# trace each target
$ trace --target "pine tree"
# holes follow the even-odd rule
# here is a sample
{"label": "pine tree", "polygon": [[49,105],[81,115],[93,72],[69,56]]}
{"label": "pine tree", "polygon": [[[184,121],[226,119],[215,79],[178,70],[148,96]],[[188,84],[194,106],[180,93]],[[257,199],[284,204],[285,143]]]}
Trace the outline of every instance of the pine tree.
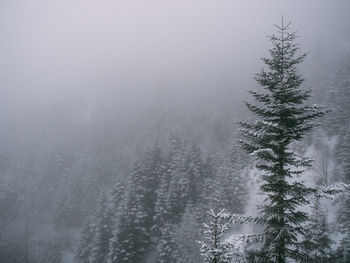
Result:
{"label": "pine tree", "polygon": [[112,230],[111,237],[109,241],[108,257],[108,261],[106,262],[112,263],[117,261],[119,250],[118,244],[119,240],[118,241],[120,229],[119,221],[121,216],[119,214],[119,217],[114,220],[118,222],[118,223],[114,222],[113,225]]}
{"label": "pine tree", "polygon": [[201,153],[200,149],[196,143],[194,143],[191,148],[190,154],[189,155],[186,161],[186,165],[185,167],[186,171],[186,175],[189,181],[189,187],[188,191],[189,200],[194,204],[197,202],[200,196],[201,191],[203,188],[202,184],[203,178],[201,178],[202,162],[201,157]]}
{"label": "pine tree", "polygon": [[110,213],[115,213],[116,210],[119,210],[120,207],[124,205],[125,201],[127,186],[128,188],[126,177],[126,175],[122,174],[117,182],[114,184],[110,193],[111,204],[110,209],[113,211]]}
{"label": "pine tree", "polygon": [[[329,102],[333,109],[328,119],[331,129],[331,134],[338,136],[337,142],[335,146],[336,168],[335,166],[336,179],[337,179],[346,183],[350,183],[350,124],[349,126],[350,118],[350,108],[349,104],[350,96],[350,59],[338,72],[333,83],[333,88],[330,92]],[[339,208],[337,218],[340,228],[340,232],[343,236],[339,249],[341,257],[344,263],[350,261],[350,204],[350,196],[349,191],[339,199]]]}
{"label": "pine tree", "polygon": [[173,232],[172,238],[177,246],[175,250],[177,255],[176,263],[196,263],[201,261],[200,247],[196,241],[200,239],[200,227],[198,221],[196,217],[196,211],[192,205],[188,204],[182,217],[180,223],[176,225],[176,227]]}
{"label": "pine tree", "polygon": [[[203,218],[207,217],[207,213],[208,209],[213,209],[217,206],[219,206],[219,197],[223,192],[218,186],[219,182],[218,181],[217,163],[219,162],[213,159],[215,158],[207,157],[205,162],[203,164],[201,173],[203,178],[203,188],[201,192],[200,204],[198,206],[200,213]],[[225,207],[225,204],[220,204],[220,207]]]}
{"label": "pine tree", "polygon": [[332,255],[331,247],[332,241],[329,236],[329,232],[327,222],[327,216],[326,212],[322,209],[321,205],[321,201],[319,197],[316,197],[313,203],[312,209],[312,213],[310,217],[310,223],[305,227],[306,233],[305,237],[304,246],[305,253],[309,254],[315,262],[332,262],[331,253]]}
{"label": "pine tree", "polygon": [[[131,186],[129,192],[129,198],[120,219],[120,230],[116,233],[113,234],[113,238],[118,240],[112,242],[116,245],[110,248],[110,258],[112,258],[112,262],[138,262],[142,257],[149,246],[149,242],[150,240],[149,235],[145,226],[148,215],[146,208],[143,204],[143,200],[146,194],[146,190],[144,186],[146,178],[144,171],[143,163],[139,160],[134,166],[132,173]],[[111,250],[113,250],[113,255],[111,255]]]}
{"label": "pine tree", "polygon": [[55,217],[54,215],[55,225],[59,227],[78,227],[83,218],[85,213],[86,205],[85,201],[83,198],[84,194],[82,184],[83,186],[83,181],[78,178],[72,178],[70,183],[65,185],[60,188],[62,191],[58,192],[57,203],[54,209]]}
{"label": "pine tree", "polygon": [[90,222],[88,222],[83,228],[81,232],[81,234],[78,247],[76,253],[75,258],[77,262],[82,263],[90,263],[91,261],[91,253],[93,238],[93,228]]}
{"label": "pine tree", "polygon": [[91,244],[91,263],[100,263],[107,262],[109,246],[109,242],[112,236],[112,215],[110,214],[110,210],[108,206],[108,201],[107,197],[104,193],[98,203],[97,211],[95,217],[95,224],[93,224],[93,231],[94,235]]}
{"label": "pine tree", "polygon": [[108,262],[116,262],[118,254],[118,241],[120,229],[120,222],[124,211],[125,213],[127,198],[127,193],[129,189],[129,185],[127,184],[127,180],[125,175],[119,179],[114,185],[110,194],[111,204],[109,208],[110,209],[110,213],[112,217],[111,224],[111,236],[109,241],[108,258]]}
{"label": "pine tree", "polygon": [[263,172],[261,190],[268,195],[262,210],[263,216],[266,220],[264,245],[262,251],[266,255],[265,262],[272,262],[285,263],[289,257],[296,260],[303,260],[304,256],[299,250],[300,244],[299,237],[304,234],[303,224],[308,218],[308,214],[300,210],[298,206],[309,203],[306,194],[307,190],[306,186],[295,179],[295,175],[301,174],[304,168],[312,165],[310,160],[299,156],[290,149],[291,143],[301,140],[306,133],[312,130],[315,125],[313,120],[324,115],[325,111],[315,105],[304,105],[311,94],[310,90],[305,91],[300,88],[303,81],[302,77],[297,73],[297,65],[303,61],[307,54],[297,55],[298,45],[294,43],[297,34],[288,32],[289,24],[285,26],[282,20],[282,26],[276,26],[279,34],[271,36],[272,47],[269,51],[271,58],[262,58],[268,69],[262,71],[256,75],[256,81],[264,88],[266,92],[249,91],[259,104],[255,105],[246,102],[247,108],[258,116],[258,120],[252,123],[241,122],[243,139],[242,143],[244,149],[258,160],[256,167]]}
{"label": "pine tree", "polygon": [[327,123],[326,128],[331,135],[338,135],[342,133],[345,124],[350,123],[350,107],[349,103],[350,95],[350,58],[341,68],[337,73],[332,83],[332,87],[329,91],[328,103],[332,109],[332,110],[327,118]]}
{"label": "pine tree", "polygon": [[[207,183],[208,194],[207,192],[208,205],[205,210],[208,211],[208,207],[215,210],[220,207],[224,207],[228,209],[232,209],[231,201],[233,201],[234,194],[232,181],[233,173],[232,167],[230,166],[230,162],[227,162],[227,158],[219,164],[216,172],[214,177],[209,179]],[[206,217],[208,214],[206,212]]]}
{"label": "pine tree", "polygon": [[337,219],[340,226],[340,233],[341,233],[343,237],[341,241],[340,248],[340,252],[343,262],[349,262],[350,260],[350,191],[348,191],[345,195],[341,196],[340,201],[340,207],[338,211]]}
{"label": "pine tree", "polygon": [[336,170],[338,179],[339,179],[344,182],[349,183],[350,183],[350,125],[347,123],[342,129],[341,133],[339,136],[335,149],[337,164]]}
{"label": "pine tree", "polygon": [[185,146],[183,142],[179,139],[173,139],[171,142],[168,160],[167,163],[167,171],[169,178],[169,187],[168,192],[171,218],[170,219],[172,223],[178,223],[181,217],[184,212],[186,205],[188,201],[189,185],[189,179],[186,172],[185,167]]}
{"label": "pine tree", "polygon": [[142,159],[137,162],[133,168],[128,200],[124,210],[120,219],[119,228],[117,235],[116,245],[113,249],[114,251],[113,262],[143,262],[147,260],[147,253],[151,250],[154,245],[154,235],[159,232],[156,222],[155,207],[157,196],[157,190],[159,186],[161,175],[164,169],[164,164],[160,148],[156,144],[151,151],[147,152]]}
{"label": "pine tree", "polygon": [[214,186],[213,192],[215,202],[217,202],[217,206],[224,207],[229,211],[235,213],[239,214],[243,214],[246,200],[247,198],[247,174],[244,168],[244,163],[241,159],[241,151],[243,150],[236,149],[236,151],[229,154],[221,163],[218,168],[216,173],[216,177],[212,183]]}
{"label": "pine tree", "polygon": [[232,250],[233,249],[232,245],[224,240],[224,236],[228,229],[228,223],[227,219],[224,214],[224,210],[217,212],[211,209],[208,213],[210,220],[209,224],[204,224],[205,241],[198,241],[201,246],[201,253],[206,262],[211,263],[230,263],[233,257]]}
{"label": "pine tree", "polygon": [[173,214],[177,208],[179,200],[177,199],[177,195],[184,190],[182,187],[178,193],[176,186],[182,176],[183,172],[183,165],[184,161],[182,156],[183,154],[182,143],[180,139],[175,137],[170,140],[169,152],[167,156],[164,161],[164,167],[163,171],[160,175],[160,181],[158,189],[156,190],[157,194],[157,198],[155,206],[155,215],[157,222],[160,226],[169,220],[173,219]]}
{"label": "pine tree", "polygon": [[177,244],[174,238],[174,230],[177,225],[173,225],[167,223],[162,226],[161,231],[160,237],[157,243],[157,252],[158,256],[157,258],[157,262],[162,263],[171,263],[176,262],[179,257],[179,255],[178,251]]}

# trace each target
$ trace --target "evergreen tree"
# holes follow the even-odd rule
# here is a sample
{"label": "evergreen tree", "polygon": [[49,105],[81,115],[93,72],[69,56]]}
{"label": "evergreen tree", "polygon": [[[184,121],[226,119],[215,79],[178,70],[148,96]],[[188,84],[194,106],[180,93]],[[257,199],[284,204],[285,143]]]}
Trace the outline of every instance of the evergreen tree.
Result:
{"label": "evergreen tree", "polygon": [[128,187],[126,177],[126,175],[122,174],[119,178],[117,182],[114,184],[110,193],[110,196],[111,202],[110,209],[113,211],[110,213],[115,213],[123,206],[125,202],[126,194]]}
{"label": "evergreen tree", "polygon": [[178,248],[177,249],[177,244],[174,238],[174,230],[177,225],[174,225],[166,223],[161,229],[161,232],[160,237],[157,244],[157,252],[158,256],[157,258],[157,262],[162,263],[171,263],[176,262],[179,257]]}
{"label": "evergreen tree", "polygon": [[341,134],[344,128],[344,124],[348,124],[350,121],[350,107],[349,103],[350,97],[350,59],[348,59],[348,62],[344,64],[341,68],[337,73],[333,81],[332,86],[329,92],[328,102],[332,110],[327,119],[326,117],[327,123],[326,128],[330,134],[335,135]]}
{"label": "evergreen tree", "polygon": [[313,106],[304,104],[311,95],[311,91],[304,91],[300,87],[303,81],[302,77],[297,73],[297,65],[303,61],[307,54],[297,55],[298,45],[294,43],[296,35],[288,31],[289,24],[284,25],[282,20],[282,26],[277,26],[279,34],[271,36],[272,47],[269,51],[271,58],[262,58],[269,70],[263,70],[256,75],[256,81],[264,88],[266,92],[250,91],[253,97],[258,101],[259,105],[246,103],[247,107],[260,118],[253,123],[241,122],[241,132],[244,138],[242,142],[244,149],[257,158],[258,162],[255,166],[263,172],[261,190],[268,195],[262,210],[263,215],[266,220],[264,245],[262,251],[266,255],[265,262],[272,262],[285,263],[288,259],[303,260],[304,256],[300,251],[300,244],[299,237],[304,234],[303,224],[308,218],[307,213],[300,210],[298,206],[309,203],[306,196],[308,191],[305,185],[297,181],[295,177],[303,172],[303,168],[311,165],[311,160],[300,157],[290,149],[291,143],[301,140],[306,132],[311,131],[314,126],[313,120],[324,115],[325,111],[314,105]]}
{"label": "evergreen tree", "polygon": [[313,261],[322,263],[327,262],[332,262],[332,258],[331,256],[332,252],[331,247],[332,241],[329,236],[329,232],[327,222],[327,215],[325,211],[320,206],[321,201],[319,197],[316,197],[313,203],[312,209],[312,213],[310,217],[310,222],[305,228],[305,240],[304,247],[305,253],[312,256]]}
{"label": "evergreen tree", "polygon": [[234,144],[229,155],[231,162],[233,168],[237,173],[245,169],[249,163],[248,155],[242,149],[239,144]]}
{"label": "evergreen tree", "polygon": [[54,208],[54,219],[56,227],[69,227],[74,228],[79,226],[84,217],[86,212],[86,203],[84,199],[84,191],[83,186],[84,182],[80,179],[75,177],[76,178],[70,179],[70,183],[66,183],[68,179],[64,180],[65,184],[67,184],[60,187],[61,191],[57,193],[57,203]]}
{"label": "evergreen tree", "polygon": [[237,145],[235,145],[231,153],[230,157],[231,161],[231,165],[233,169],[232,173],[233,185],[233,191],[235,196],[231,202],[232,211],[233,213],[242,214],[244,211],[248,194],[247,180],[248,176],[248,159],[246,155],[241,148]]}
{"label": "evergreen tree", "polygon": [[[203,218],[207,217],[207,213],[208,209],[214,209],[219,203],[219,196],[223,191],[217,187],[218,181],[219,181],[217,177],[218,175],[217,161],[210,157],[207,157],[205,162],[204,162],[202,167],[203,187],[201,194],[200,203],[198,207],[201,215]],[[220,205],[220,207],[225,207],[225,205]]]}
{"label": "evergreen tree", "polygon": [[[333,83],[333,88],[330,92],[329,102],[333,109],[328,119],[330,125],[327,125],[332,128],[331,133],[338,136],[337,142],[334,149],[336,161],[335,174],[337,179],[346,183],[350,183],[350,124],[349,126],[350,118],[350,109],[349,105],[350,95],[350,59],[338,72]],[[344,263],[350,261],[350,204],[350,196],[349,191],[339,199],[339,209],[336,217],[340,227],[340,232],[343,237],[339,249],[341,259]]]}
{"label": "evergreen tree", "polygon": [[117,258],[118,250],[118,239],[119,235],[121,218],[126,207],[127,197],[126,193],[127,193],[129,189],[129,185],[127,183],[125,176],[120,178],[115,184],[112,189],[111,194],[111,198],[110,213],[112,217],[111,224],[111,236],[109,242],[108,258],[108,262],[116,262]]}
{"label": "evergreen tree", "polygon": [[343,129],[340,135],[339,136],[335,149],[336,158],[337,162],[336,173],[337,171],[337,178],[344,182],[349,183],[350,183],[350,126],[347,122],[347,125],[343,127]]}
{"label": "evergreen tree", "polygon": [[169,186],[168,193],[169,197],[170,212],[171,216],[170,221],[173,223],[178,223],[181,217],[184,212],[188,199],[189,187],[189,179],[186,172],[185,167],[185,146],[183,142],[179,139],[173,139],[171,142],[167,164],[167,171],[169,178]]}
{"label": "evergreen tree", "polygon": [[188,204],[182,217],[180,223],[176,227],[173,232],[172,237],[176,245],[176,249],[175,250],[177,257],[175,262],[180,263],[196,263],[201,261],[200,247],[196,241],[200,239],[200,227],[198,221],[196,217],[196,211],[192,205]]}
{"label": "evergreen tree", "polygon": [[[220,165],[219,163],[215,176],[209,181],[208,179],[207,186],[208,191],[207,195],[208,201],[208,205],[206,211],[208,211],[208,207],[215,210],[220,207],[224,207],[230,210],[232,207],[230,203],[233,199],[234,196],[232,180],[233,174],[232,168],[225,159]],[[205,214],[208,215],[208,213]]]}
{"label": "evergreen tree", "polygon": [[83,228],[81,232],[81,234],[78,247],[76,253],[75,258],[77,262],[82,263],[91,263],[91,254],[93,238],[93,228],[90,222],[88,222]]}
{"label": "evergreen tree", "polygon": [[157,223],[159,226],[163,224],[168,220],[171,215],[171,209],[169,191],[169,180],[168,175],[165,171],[161,176],[160,180],[160,184],[157,190],[157,197],[155,207],[155,219]]}
{"label": "evergreen tree", "polygon": [[340,227],[340,233],[341,233],[343,237],[341,241],[339,250],[341,258],[344,262],[349,262],[350,260],[350,192],[348,189],[348,192],[340,198],[340,207],[338,211],[338,215],[337,219],[339,223]]}
{"label": "evergreen tree", "polygon": [[189,186],[188,193],[189,199],[193,204],[197,203],[201,193],[201,191],[203,188],[203,179],[201,176],[202,164],[201,153],[200,149],[196,143],[194,143],[191,148],[190,154],[189,155],[186,161],[186,167],[185,165],[186,173],[186,177],[188,178],[189,182]]}
{"label": "evergreen tree", "polygon": [[248,192],[247,191],[247,172],[244,168],[244,163],[241,159],[241,150],[237,150],[237,151],[230,154],[222,161],[218,168],[216,172],[216,176],[212,184],[214,188],[211,190],[212,194],[214,203],[216,202],[216,206],[214,205],[213,208],[224,207],[231,212],[239,214],[243,214]]}
{"label": "evergreen tree", "polygon": [[91,250],[91,263],[102,263],[107,262],[109,246],[109,242],[111,238],[112,231],[111,226],[112,228],[112,215],[110,214],[110,210],[108,206],[108,201],[107,197],[104,193],[98,203],[97,211],[95,217],[95,224],[93,224],[93,232],[94,236],[91,245],[92,245]]}
{"label": "evergreen tree", "polygon": [[177,206],[176,204],[178,200],[176,198],[178,193],[176,190],[175,184],[176,184],[183,173],[183,163],[184,163],[182,155],[183,155],[182,143],[180,139],[175,137],[176,138],[171,138],[168,156],[165,158],[163,171],[160,175],[160,179],[159,186],[157,190],[157,198],[155,206],[155,215],[157,222],[160,226],[167,221],[172,219],[173,213]]}
{"label": "evergreen tree", "polygon": [[117,234],[117,241],[115,242],[113,262],[143,262],[147,261],[147,255],[154,245],[154,235],[159,232],[156,222],[155,211],[155,207],[157,196],[157,191],[160,182],[161,174],[164,170],[164,163],[160,149],[156,144],[151,151],[146,153],[144,157],[136,163],[134,168],[133,168],[128,200],[119,222],[120,229]]}
{"label": "evergreen tree", "polygon": [[224,240],[224,236],[228,228],[228,222],[226,216],[225,218],[224,209],[218,212],[214,212],[214,210],[209,210],[208,215],[210,216],[210,220],[209,224],[204,224],[204,228],[205,240],[203,241],[198,241],[201,246],[201,253],[206,262],[211,263],[230,263],[233,257],[232,250],[233,249],[232,245]]}
{"label": "evergreen tree", "polygon": [[146,250],[148,249],[150,240],[149,235],[145,227],[147,217],[149,216],[143,204],[143,200],[146,193],[144,186],[146,178],[143,170],[142,162],[138,161],[132,171],[132,178],[128,201],[120,219],[120,229],[118,233],[114,233],[117,239],[113,248],[114,254],[112,257],[113,262],[138,262],[143,257]]}

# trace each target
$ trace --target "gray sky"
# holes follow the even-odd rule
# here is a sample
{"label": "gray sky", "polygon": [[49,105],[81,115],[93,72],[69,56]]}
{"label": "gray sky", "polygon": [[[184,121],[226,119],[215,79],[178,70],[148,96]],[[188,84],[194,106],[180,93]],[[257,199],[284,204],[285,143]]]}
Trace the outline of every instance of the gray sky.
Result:
{"label": "gray sky", "polygon": [[263,0],[250,1],[246,0],[130,0],[1,0],[0,5],[0,81],[3,103],[11,105],[45,105],[61,99],[90,104],[98,98],[105,100],[113,98],[121,104],[125,103],[148,104],[167,93],[173,98],[180,93],[190,97],[197,96],[204,99],[221,90],[231,89],[238,92],[254,84],[252,76],[260,68],[259,59],[267,54],[266,50],[269,46],[266,36],[274,32],[273,24],[279,23],[282,15],[288,20],[293,22],[292,29],[298,31],[303,51],[312,51],[309,61],[334,64],[341,58],[350,53],[350,0],[307,0],[303,1]]}

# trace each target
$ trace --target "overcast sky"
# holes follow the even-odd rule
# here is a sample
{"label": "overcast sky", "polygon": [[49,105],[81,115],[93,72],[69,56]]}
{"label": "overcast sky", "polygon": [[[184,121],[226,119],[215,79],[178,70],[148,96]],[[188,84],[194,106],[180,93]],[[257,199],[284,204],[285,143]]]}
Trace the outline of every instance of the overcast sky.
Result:
{"label": "overcast sky", "polygon": [[165,93],[176,96],[180,91],[186,94],[201,94],[205,97],[221,89],[241,90],[254,83],[252,76],[260,68],[259,59],[267,54],[266,50],[269,46],[266,36],[274,32],[273,24],[280,23],[282,14],[287,21],[293,21],[292,29],[298,31],[303,51],[313,51],[308,61],[328,61],[332,65],[350,53],[350,0],[307,0],[303,1],[263,0],[124,0],[1,0],[0,5],[0,81],[2,102],[11,106],[24,103],[35,104],[49,104],[57,100],[81,100],[89,103],[97,98],[115,96],[125,102],[135,101],[139,104],[146,98],[151,101]]}

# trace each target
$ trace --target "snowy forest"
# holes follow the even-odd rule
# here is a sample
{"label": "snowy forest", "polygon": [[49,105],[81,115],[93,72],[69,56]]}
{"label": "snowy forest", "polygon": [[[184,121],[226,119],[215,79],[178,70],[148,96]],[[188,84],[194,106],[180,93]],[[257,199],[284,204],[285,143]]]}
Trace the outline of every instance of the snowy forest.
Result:
{"label": "snowy forest", "polygon": [[96,0],[28,1],[0,1],[0,263],[289,263],[304,262],[327,263],[350,263],[350,1],[286,1],[173,0],[127,1]]}

